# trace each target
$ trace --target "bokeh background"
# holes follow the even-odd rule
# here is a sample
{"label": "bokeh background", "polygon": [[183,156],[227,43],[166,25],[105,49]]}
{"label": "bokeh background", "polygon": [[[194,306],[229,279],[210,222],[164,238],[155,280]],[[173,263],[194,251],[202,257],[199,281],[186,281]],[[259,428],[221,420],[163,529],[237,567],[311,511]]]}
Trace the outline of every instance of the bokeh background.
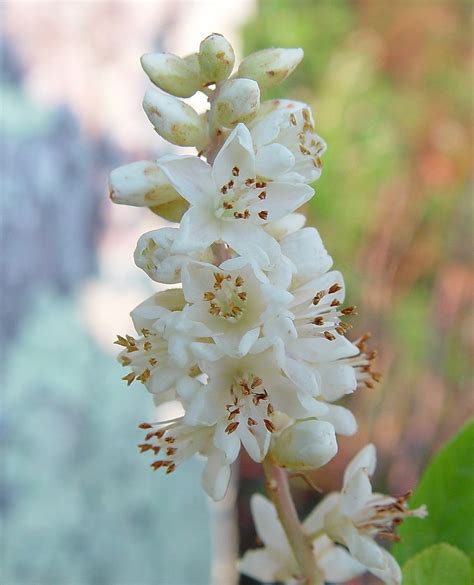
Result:
{"label": "bokeh background", "polygon": [[[359,391],[350,401],[361,426],[355,438],[340,440],[340,456],[312,478],[324,490],[337,489],[345,463],[368,439],[376,443],[379,453],[376,487],[396,493],[413,487],[431,454],[459,428],[472,411],[472,239],[472,3],[461,0],[356,0],[270,0],[123,2],[11,2],[1,3],[1,205],[1,298],[2,436],[0,509],[2,524],[1,585],[232,585],[239,582],[232,565],[236,554],[256,544],[248,503],[251,492],[263,489],[259,467],[243,457],[228,501],[217,507],[210,505],[199,488],[199,461],[192,462],[167,479],[152,473],[135,448],[141,437],[136,424],[151,417],[151,400],[141,389],[123,385],[112,342],[116,333],[132,332],[128,312],[155,289],[133,264],[132,252],[140,233],[166,224],[145,210],[114,206],[107,200],[107,173],[122,163],[163,155],[168,148],[151,128],[140,106],[148,82],[139,65],[139,55],[156,49],[183,54],[196,50],[201,39],[211,32],[221,32],[233,42],[238,56],[269,46],[303,46],[306,57],[291,79],[268,97],[286,95],[312,104],[318,129],[329,145],[316,195],[305,211],[348,281],[348,301],[358,307],[353,336],[370,331],[383,381],[375,389]],[[298,479],[293,483],[301,512],[309,511],[320,496]]]}

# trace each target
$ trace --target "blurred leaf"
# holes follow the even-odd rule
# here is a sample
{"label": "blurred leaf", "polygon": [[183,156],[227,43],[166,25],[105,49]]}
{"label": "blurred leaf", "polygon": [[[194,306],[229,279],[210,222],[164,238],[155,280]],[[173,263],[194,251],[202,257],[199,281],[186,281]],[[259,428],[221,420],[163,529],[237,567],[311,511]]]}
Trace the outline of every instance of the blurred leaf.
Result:
{"label": "blurred leaf", "polygon": [[[431,544],[445,542],[456,546],[472,557],[473,551],[473,527],[471,519],[474,506],[474,480],[472,450],[474,442],[474,421],[471,421],[445,446],[437,454],[427,468],[411,500],[412,508],[426,503],[430,515],[421,522],[408,522],[399,529],[402,542],[394,546],[392,551],[398,561],[402,563]],[[456,580],[448,582],[458,584]]]}
{"label": "blurred leaf", "polygon": [[434,545],[418,554],[407,562],[403,568],[403,581],[404,585],[470,585],[470,563],[468,557],[458,549],[448,544],[443,543]]}

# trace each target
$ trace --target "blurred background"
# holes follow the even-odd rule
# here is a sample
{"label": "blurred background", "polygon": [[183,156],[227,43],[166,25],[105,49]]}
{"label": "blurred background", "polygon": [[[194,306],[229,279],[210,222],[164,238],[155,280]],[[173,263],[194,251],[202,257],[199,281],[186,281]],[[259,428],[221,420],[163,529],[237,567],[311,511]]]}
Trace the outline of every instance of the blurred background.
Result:
{"label": "blurred background", "polygon": [[[329,144],[315,198],[307,207],[308,223],[316,226],[348,284],[348,301],[358,306],[354,338],[370,330],[383,380],[374,390],[361,390],[349,402],[360,423],[356,437],[340,441],[340,456],[311,479],[324,490],[338,489],[346,461],[368,440],[375,442],[379,453],[376,488],[396,493],[412,488],[432,453],[459,428],[472,411],[472,239],[472,5],[469,1],[298,0],[114,2],[10,2],[1,3],[1,217],[1,295],[2,435],[0,508],[2,527],[0,582],[4,585],[228,585],[240,582],[232,569],[235,555],[257,544],[248,506],[250,494],[263,489],[259,467],[243,457],[228,501],[218,507],[210,506],[199,486],[199,461],[190,463],[168,478],[153,474],[135,446],[143,437],[136,424],[151,418],[151,398],[139,388],[126,388],[112,343],[116,333],[132,332],[128,312],[155,289],[133,262],[132,253],[140,233],[166,224],[146,210],[114,206],[107,200],[107,172],[123,163],[161,156],[168,148],[152,129],[140,107],[148,83],[138,61],[141,54],[155,50],[185,54],[196,50],[202,37],[221,31],[234,45],[238,57],[268,46],[303,46],[306,58],[290,79],[267,97],[286,96],[311,103],[319,132]],[[310,510],[320,496],[297,479],[294,488],[302,514]],[[218,558],[211,551],[224,542]]]}

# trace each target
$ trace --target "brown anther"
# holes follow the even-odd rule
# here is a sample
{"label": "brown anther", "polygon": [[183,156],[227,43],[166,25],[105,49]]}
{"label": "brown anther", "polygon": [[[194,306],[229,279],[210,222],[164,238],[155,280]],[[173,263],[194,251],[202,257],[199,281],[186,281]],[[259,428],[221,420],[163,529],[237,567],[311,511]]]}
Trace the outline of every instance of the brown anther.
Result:
{"label": "brown anther", "polygon": [[250,217],[250,213],[249,209],[245,209],[243,214],[243,218],[246,219],[248,219]]}
{"label": "brown anther", "polygon": [[154,433],[153,432],[149,432],[145,437],[146,442],[147,441],[151,439],[154,435]]}
{"label": "brown anther", "polygon": [[264,189],[267,185],[268,184],[264,181],[258,181],[255,183],[255,187],[258,189]]}
{"label": "brown anther", "polygon": [[154,462],[149,466],[151,467],[156,471],[164,465],[164,463],[162,460],[158,460]]}
{"label": "brown anther", "polygon": [[222,134],[222,130],[218,128],[216,131],[216,136],[220,137]]}
{"label": "brown anther", "polygon": [[173,436],[169,436],[165,438],[165,442],[170,443],[168,444],[173,444],[175,442],[175,438]]}
{"label": "brown anther", "polygon": [[296,117],[294,113],[291,113],[289,118],[290,120],[291,125],[296,126],[297,124],[297,122]]}
{"label": "brown anther", "polygon": [[330,341],[334,341],[336,338],[332,333],[328,331],[324,331],[324,333],[323,333],[325,338]]}
{"label": "brown anther", "polygon": [[265,200],[266,198],[266,191],[261,191],[259,195],[258,196],[259,199],[261,200]]}
{"label": "brown anther", "polygon": [[122,366],[127,366],[131,364],[132,362],[132,361],[129,357],[125,356],[121,356],[120,359]]}
{"label": "brown anther", "polygon": [[324,318],[322,316],[318,316],[313,320],[313,324],[316,325],[320,326],[324,324]]}
{"label": "brown anther", "polygon": [[240,275],[235,278],[235,285],[236,287],[240,287],[244,284],[244,280]]}
{"label": "brown anther", "polygon": [[342,288],[340,284],[336,283],[335,283],[328,289],[328,293],[331,294],[335,293],[341,290]]}
{"label": "brown anther", "polygon": [[376,372],[371,372],[372,379],[376,382],[380,382],[382,375],[380,373]]}
{"label": "brown anther", "polygon": [[304,155],[308,155],[311,154],[309,150],[301,144],[300,143],[299,148],[300,152]]}
{"label": "brown anther", "polygon": [[155,455],[156,455],[160,452],[161,448],[160,446],[154,446],[156,447],[152,447],[152,449]]}
{"label": "brown anther", "polygon": [[[236,316],[243,312],[241,308],[237,306],[233,306],[231,309],[231,314],[234,316]],[[244,294],[246,293],[242,293],[240,294]]]}
{"label": "brown anther", "polygon": [[141,453],[148,451],[152,449],[152,447],[150,444],[144,443],[143,444],[139,444],[138,447],[139,448]]}
{"label": "brown anther", "polygon": [[147,341],[146,341],[143,346],[143,349],[146,351],[150,351],[152,349],[152,345],[151,342]]}
{"label": "brown anther", "polygon": [[171,473],[176,469],[176,465],[173,463],[171,463],[171,464],[167,466],[166,474],[170,474]]}
{"label": "brown anther", "polygon": [[221,190],[220,190],[223,195],[224,193],[224,196],[227,192],[228,188],[225,184],[224,186],[222,186]]}
{"label": "brown anther", "polygon": [[256,387],[260,386],[263,382],[263,381],[260,377],[256,376],[255,375],[251,384],[251,388],[253,391]]}
{"label": "brown anther", "polygon": [[113,343],[124,347],[128,347],[128,343],[126,339],[120,335],[117,335],[117,341],[116,339]]}
{"label": "brown anther", "polygon": [[337,299],[333,299],[330,304],[331,307],[336,307],[341,305],[341,302]]}
{"label": "brown anther", "polygon": [[218,290],[220,289],[222,284],[225,279],[225,276],[222,274],[218,272],[215,272],[214,275],[215,282],[214,287],[214,289]]}
{"label": "brown anther", "polygon": [[233,209],[233,204],[229,202],[224,202],[223,204],[223,208],[227,210]]}
{"label": "brown anther", "polygon": [[268,419],[264,419],[264,423],[267,430],[272,433],[273,432],[275,431],[275,427],[273,423]]}
{"label": "brown anther", "polygon": [[355,308],[357,307],[352,306],[350,307],[348,307],[341,310],[341,313],[346,316],[355,314]]}
{"label": "brown anther", "polygon": [[255,181],[255,179],[251,178],[249,178],[245,180],[245,185],[247,186],[251,186]]}
{"label": "brown anther", "polygon": [[215,316],[219,316],[221,312],[221,308],[216,304],[215,303],[211,303],[209,311],[209,313]]}
{"label": "brown anther", "polygon": [[313,305],[317,305],[325,295],[327,293],[323,290],[322,290],[317,293],[316,294],[313,299],[312,302]]}
{"label": "brown anther", "polygon": [[238,427],[240,423],[238,422],[233,422],[228,425],[227,426],[225,430],[226,433],[229,434],[233,433]]}
{"label": "brown anther", "polygon": [[248,416],[247,422],[248,426],[253,426],[257,425],[257,423],[253,418],[249,417]]}
{"label": "brown anther", "polygon": [[240,409],[238,408],[232,411],[229,411],[229,413],[228,417],[227,417],[229,421],[233,420],[239,413],[240,415]]}
{"label": "brown anther", "polygon": [[263,210],[259,212],[258,215],[263,221],[267,220],[268,216],[268,212],[267,210]]}
{"label": "brown anther", "polygon": [[148,423],[144,422],[140,424],[139,423],[138,428],[143,429],[151,429],[152,427],[153,426]]}
{"label": "brown anther", "polygon": [[244,217],[243,213],[239,212],[234,212],[233,215],[234,218],[239,219],[243,219]]}
{"label": "brown anther", "polygon": [[245,292],[240,292],[239,294],[238,292],[238,296],[242,301],[246,301],[247,297],[247,293]]}
{"label": "brown anther", "polygon": [[321,168],[322,166],[322,161],[320,157],[318,156],[317,156],[313,158],[313,163],[316,168]]}
{"label": "brown anther", "polygon": [[130,372],[130,373],[123,377],[122,376],[122,380],[126,381],[128,386],[129,386],[132,384],[136,377],[136,375],[134,372]]}
{"label": "brown anther", "polygon": [[235,177],[239,175],[240,171],[240,169],[236,166],[235,165],[232,169],[232,175]]}
{"label": "brown anther", "polygon": [[335,328],[336,332],[340,335],[344,335],[345,333],[345,329],[341,324]]}
{"label": "brown anther", "polygon": [[150,330],[146,328],[142,328],[141,330],[142,334],[145,338],[149,337],[151,334]]}
{"label": "brown anther", "polygon": [[365,386],[370,389],[373,389],[374,388],[374,384],[371,382],[367,380],[365,381],[364,382]]}
{"label": "brown anther", "polygon": [[166,454],[167,456],[171,456],[175,454],[177,450],[177,448],[172,447],[168,447],[166,450]]}
{"label": "brown anther", "polygon": [[271,416],[273,414],[274,410],[273,406],[270,402],[267,406],[267,416]]}
{"label": "brown anther", "polygon": [[145,368],[142,373],[138,376],[137,375],[137,380],[144,384],[150,377],[151,374],[149,369],[147,368]]}
{"label": "brown anther", "polygon": [[230,189],[232,189],[234,185],[234,181],[232,180],[231,180],[227,183],[227,187]]}
{"label": "brown anther", "polygon": [[153,434],[159,439],[161,439],[164,435],[166,432],[166,430],[162,429],[162,430],[157,431]]}
{"label": "brown anther", "polygon": [[212,291],[208,291],[203,294],[203,300],[207,301],[211,301],[211,300],[215,299],[215,295]]}

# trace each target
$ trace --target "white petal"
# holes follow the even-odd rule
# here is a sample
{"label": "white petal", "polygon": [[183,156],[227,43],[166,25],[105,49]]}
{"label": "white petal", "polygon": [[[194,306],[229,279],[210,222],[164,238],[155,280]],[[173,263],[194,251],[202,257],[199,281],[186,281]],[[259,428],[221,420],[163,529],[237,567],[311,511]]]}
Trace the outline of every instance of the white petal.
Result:
{"label": "white petal", "polygon": [[356,560],[372,571],[374,569],[384,569],[386,561],[382,552],[383,549],[376,544],[371,538],[361,535],[354,526],[348,524],[345,531],[345,543],[348,547],[351,554]]}
{"label": "white petal", "polygon": [[384,565],[383,569],[368,567],[370,571],[377,577],[383,581],[388,585],[399,585],[402,581],[402,575],[400,567],[397,562],[391,554],[387,551],[383,549],[379,549],[383,557]]}
{"label": "white petal", "polygon": [[163,367],[162,368],[158,368],[153,371],[151,376],[147,383],[147,388],[153,393],[159,393],[164,392],[170,389],[175,383],[178,376],[178,372],[175,368]]}
{"label": "white petal", "polygon": [[191,207],[183,216],[181,222],[178,235],[171,249],[176,253],[183,252],[187,252],[206,248],[216,241],[220,239],[220,223],[210,211],[196,207]]}
{"label": "white petal", "polygon": [[321,382],[321,390],[322,394],[326,400],[333,401],[337,400],[346,394],[354,392],[357,386],[357,381],[355,371],[353,367],[348,365],[340,364],[336,362],[331,362],[324,364],[318,364],[318,370]]}
{"label": "white petal", "polygon": [[335,583],[345,582],[366,572],[366,568],[352,557],[344,548],[336,545],[328,548],[318,560],[318,565],[324,572],[325,580]]}
{"label": "white petal", "polygon": [[359,469],[349,480],[344,486],[342,493],[342,509],[347,516],[352,516],[364,506],[372,495],[372,489],[369,477],[365,469]]}
{"label": "white petal", "polygon": [[328,511],[336,506],[340,499],[340,494],[335,492],[327,495],[323,498],[306,518],[303,523],[303,527],[306,534],[311,534],[324,528],[324,518]]}
{"label": "white petal", "polygon": [[218,388],[209,385],[203,387],[200,392],[196,393],[190,404],[187,406],[185,418],[185,423],[192,425],[211,425],[217,422],[222,414],[223,408],[220,399],[220,393]]}
{"label": "white petal", "polygon": [[374,444],[368,444],[356,454],[346,468],[343,481],[344,486],[359,469],[366,469],[369,476],[372,476],[375,470],[376,464],[376,450]]}
{"label": "white petal", "polygon": [[247,354],[255,343],[259,336],[260,332],[260,328],[258,327],[251,330],[247,331],[240,341],[238,348],[238,352],[239,356],[243,356]]}
{"label": "white petal", "polygon": [[214,445],[225,453],[228,462],[233,463],[237,458],[240,451],[241,442],[237,432],[227,433],[225,431],[227,421],[224,423],[219,423],[216,427],[214,438]]}
{"label": "white petal", "polygon": [[266,498],[258,493],[251,496],[250,504],[251,510],[257,534],[262,542],[268,547],[281,553],[286,556],[290,549],[286,535],[280,522],[274,505]]}
{"label": "white petal", "polygon": [[284,365],[284,370],[289,379],[297,386],[311,396],[317,396],[320,392],[318,381],[315,374],[310,367],[301,362],[288,357]]}
{"label": "white petal", "polygon": [[223,453],[217,449],[213,449],[212,453],[209,456],[202,475],[202,485],[207,494],[215,501],[223,499],[227,491],[231,474],[231,470],[230,466],[226,461]]}
{"label": "white petal", "polygon": [[282,145],[277,143],[262,147],[257,150],[256,159],[256,171],[258,176],[264,178],[273,179],[286,172],[294,166],[295,162],[295,158],[289,149]]}
{"label": "white petal", "polygon": [[212,179],[211,167],[207,163],[195,156],[171,156],[162,158],[157,161],[158,167],[163,171],[176,190],[189,202],[194,205],[208,205],[218,196],[215,184]]}
{"label": "white petal", "polygon": [[238,566],[240,572],[246,575],[264,583],[273,583],[284,567],[282,563],[283,559],[272,553],[272,551],[262,548],[263,549],[248,550],[240,561]]}
{"label": "white petal", "polygon": [[336,433],[346,436],[352,436],[357,430],[357,423],[355,418],[351,411],[346,408],[339,405],[327,404],[328,411],[321,416],[322,419],[329,422],[334,426]]}
{"label": "white petal", "polygon": [[295,264],[299,277],[305,281],[323,274],[331,268],[333,262],[331,257],[327,252],[317,230],[311,226],[297,231],[286,236],[281,242],[282,254],[286,256]]}
{"label": "white petal", "polygon": [[245,220],[236,220],[234,221],[222,222],[222,232],[221,236],[222,240],[230,245],[238,254],[256,262],[259,267],[265,270],[270,270],[278,261],[281,255],[280,248],[276,240],[264,231],[262,227],[251,224]]}
{"label": "white petal", "polygon": [[244,124],[238,124],[229,136],[214,160],[212,173],[216,184],[218,188],[232,180],[236,181],[236,177],[231,173],[234,167],[239,168],[239,178],[244,181],[248,178],[255,178],[255,157],[253,147],[252,139],[249,131]]}
{"label": "white petal", "polygon": [[264,210],[268,212],[268,217],[266,221],[271,222],[275,221],[289,214],[299,208],[310,199],[314,194],[314,190],[308,185],[302,183],[298,184],[290,183],[269,182],[265,188],[267,195],[264,201],[256,198],[254,203],[251,204],[249,208],[254,215]]}

